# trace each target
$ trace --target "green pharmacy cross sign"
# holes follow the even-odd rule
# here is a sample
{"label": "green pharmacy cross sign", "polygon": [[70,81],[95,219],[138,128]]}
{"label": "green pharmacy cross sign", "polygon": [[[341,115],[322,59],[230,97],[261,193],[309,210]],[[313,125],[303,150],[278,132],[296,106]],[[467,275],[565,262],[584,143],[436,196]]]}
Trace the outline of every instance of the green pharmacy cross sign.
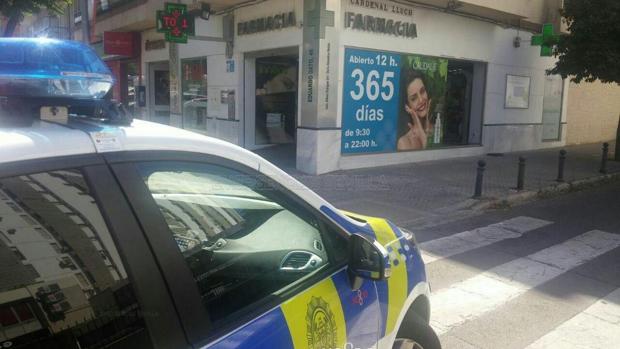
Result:
{"label": "green pharmacy cross sign", "polygon": [[189,36],[193,36],[195,34],[194,25],[194,17],[188,13],[186,5],[174,3],[165,3],[165,10],[161,11],[162,10],[157,11],[157,32],[164,33],[166,41],[178,43],[187,43]]}
{"label": "green pharmacy cross sign", "polygon": [[553,47],[558,43],[559,39],[559,35],[553,34],[553,25],[548,23],[543,25],[542,35],[536,35],[532,36],[531,45],[534,46],[541,46],[540,55],[548,57],[552,55]]}

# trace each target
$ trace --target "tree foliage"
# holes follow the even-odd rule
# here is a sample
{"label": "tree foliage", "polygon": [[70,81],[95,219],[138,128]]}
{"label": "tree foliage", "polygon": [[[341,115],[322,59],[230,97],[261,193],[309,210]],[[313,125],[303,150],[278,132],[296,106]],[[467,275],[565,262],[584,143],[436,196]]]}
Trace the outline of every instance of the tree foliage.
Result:
{"label": "tree foliage", "polygon": [[577,83],[583,80],[590,82],[597,80],[604,82],[611,82],[620,83],[620,0],[565,0],[562,14],[568,25],[569,33],[560,37],[555,53],[558,58],[556,65],[550,72],[554,74],[559,74],[564,78],[569,77]]}
{"label": "tree foliage", "polygon": [[49,13],[62,14],[67,5],[71,4],[72,0],[0,0],[0,15],[1,15],[8,19],[3,36],[12,36],[14,31],[17,26],[23,19],[25,14],[30,14],[37,13],[42,9],[48,9]]}

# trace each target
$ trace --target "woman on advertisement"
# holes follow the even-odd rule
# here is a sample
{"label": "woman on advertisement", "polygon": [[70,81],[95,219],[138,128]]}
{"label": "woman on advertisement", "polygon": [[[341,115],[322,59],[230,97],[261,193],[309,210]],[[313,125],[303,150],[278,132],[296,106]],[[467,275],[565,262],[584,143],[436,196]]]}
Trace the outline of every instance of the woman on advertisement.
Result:
{"label": "woman on advertisement", "polygon": [[403,73],[401,79],[401,105],[403,105],[405,113],[401,113],[401,118],[407,118],[406,122],[401,122],[401,129],[403,129],[397,143],[397,148],[399,151],[406,150],[414,150],[425,149],[429,140],[432,136],[434,130],[434,126],[431,119],[432,103],[432,99],[430,93],[427,89],[427,84],[425,80],[425,75],[418,71],[408,68]]}

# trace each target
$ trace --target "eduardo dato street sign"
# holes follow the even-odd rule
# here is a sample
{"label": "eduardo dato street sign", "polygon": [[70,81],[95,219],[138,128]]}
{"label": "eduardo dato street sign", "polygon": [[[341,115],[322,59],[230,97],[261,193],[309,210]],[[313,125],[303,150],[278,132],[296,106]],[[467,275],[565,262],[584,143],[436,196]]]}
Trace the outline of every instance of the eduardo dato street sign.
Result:
{"label": "eduardo dato street sign", "polygon": [[188,13],[186,5],[174,3],[165,3],[165,10],[161,10],[157,11],[157,32],[164,33],[166,41],[178,43],[187,43],[188,37],[195,35],[194,22],[194,17]]}

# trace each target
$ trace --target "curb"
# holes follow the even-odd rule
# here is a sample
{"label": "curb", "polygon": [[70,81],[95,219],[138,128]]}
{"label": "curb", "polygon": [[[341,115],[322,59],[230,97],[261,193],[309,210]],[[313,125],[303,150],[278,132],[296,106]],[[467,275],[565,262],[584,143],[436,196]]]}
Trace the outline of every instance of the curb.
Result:
{"label": "curb", "polygon": [[616,180],[620,180],[620,173],[615,173],[575,180],[570,182],[559,183],[542,188],[537,191],[523,191],[508,195],[502,198],[483,199],[471,205],[469,209],[476,211],[481,211],[491,209],[507,208],[512,206],[542,198],[548,198],[574,191],[581,190],[587,188],[592,187]]}

